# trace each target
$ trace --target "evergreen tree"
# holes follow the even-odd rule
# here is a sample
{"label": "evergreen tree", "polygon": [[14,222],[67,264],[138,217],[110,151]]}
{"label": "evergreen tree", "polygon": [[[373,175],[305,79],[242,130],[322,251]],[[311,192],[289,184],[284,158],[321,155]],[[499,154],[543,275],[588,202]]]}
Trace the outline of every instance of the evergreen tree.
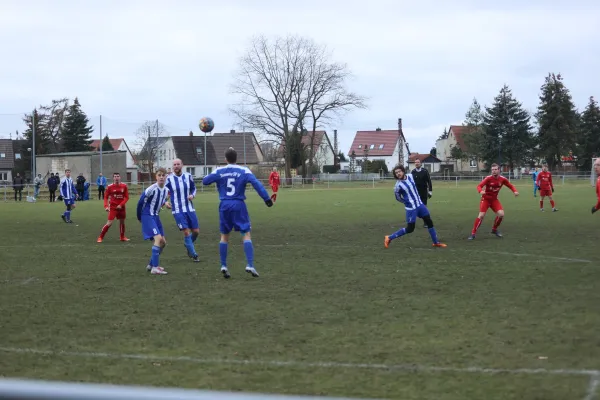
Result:
{"label": "evergreen tree", "polygon": [[496,97],[491,107],[485,107],[482,124],[483,128],[481,148],[484,161],[489,165],[496,162],[502,165],[508,165],[511,170],[530,161],[532,156],[531,151],[534,141],[529,113],[523,108],[522,104],[515,99],[509,87],[505,84]]}
{"label": "evergreen tree", "polygon": [[45,128],[45,123],[46,115],[35,109],[32,114],[25,114],[23,120],[26,124],[27,128],[23,134],[27,143],[26,148],[33,148],[33,129],[35,125],[35,154],[47,154],[50,142],[51,142],[49,135]]}
{"label": "evergreen tree", "polygon": [[549,74],[545,79],[545,83],[541,86],[540,102],[537,112],[535,116],[539,127],[538,135],[539,143],[539,153],[545,160],[551,170],[556,166],[561,164],[561,157],[574,150],[577,140],[577,135],[579,120],[579,116],[571,97],[569,90],[564,85],[561,75]]}
{"label": "evergreen tree", "polygon": [[62,134],[63,147],[65,152],[90,151],[92,142],[91,135],[93,131],[92,127],[88,125],[89,121],[85,113],[81,110],[81,106],[77,98],[75,98],[74,103],[69,107],[69,111],[66,118]]}
{"label": "evergreen tree", "polygon": [[436,147],[432,147],[430,151],[430,154],[435,157],[437,157],[437,149]]}
{"label": "evergreen tree", "polygon": [[600,156],[600,108],[597,101],[591,96],[588,104],[581,116],[581,123],[579,133],[577,151],[578,164],[582,169],[587,171],[591,170],[592,164],[592,158]]}
{"label": "evergreen tree", "polygon": [[108,135],[106,135],[103,140],[101,146],[103,152],[108,151],[114,151],[114,149],[109,139]]}

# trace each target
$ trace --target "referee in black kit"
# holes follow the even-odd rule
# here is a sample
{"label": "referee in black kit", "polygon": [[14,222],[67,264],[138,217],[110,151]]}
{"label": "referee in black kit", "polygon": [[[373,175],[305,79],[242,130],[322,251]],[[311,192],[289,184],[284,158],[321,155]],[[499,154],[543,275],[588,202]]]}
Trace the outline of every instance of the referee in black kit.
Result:
{"label": "referee in black kit", "polygon": [[[423,203],[426,205],[428,200],[432,195],[432,184],[431,179],[429,173],[426,169],[421,167],[421,160],[417,158],[415,161],[415,168],[411,172],[415,182],[419,196]],[[423,226],[427,228],[427,225]]]}

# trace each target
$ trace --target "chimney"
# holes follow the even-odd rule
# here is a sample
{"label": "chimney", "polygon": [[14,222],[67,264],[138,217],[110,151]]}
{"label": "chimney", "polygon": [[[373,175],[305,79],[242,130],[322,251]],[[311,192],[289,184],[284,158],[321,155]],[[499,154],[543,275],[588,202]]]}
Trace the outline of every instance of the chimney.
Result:
{"label": "chimney", "polygon": [[235,129],[231,129],[230,132],[231,134],[235,134],[236,133]]}
{"label": "chimney", "polygon": [[193,131],[190,131],[189,134],[190,137],[194,136],[193,135]]}

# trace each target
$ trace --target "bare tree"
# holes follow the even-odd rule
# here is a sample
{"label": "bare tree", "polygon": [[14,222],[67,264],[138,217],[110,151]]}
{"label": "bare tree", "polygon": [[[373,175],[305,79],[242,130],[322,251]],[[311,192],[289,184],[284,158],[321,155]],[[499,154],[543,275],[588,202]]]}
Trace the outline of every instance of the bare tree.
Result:
{"label": "bare tree", "polygon": [[63,98],[56,100],[52,100],[52,104],[45,106],[40,106],[40,110],[43,115],[41,123],[48,136],[50,141],[49,145],[52,147],[51,152],[55,153],[61,151],[61,137],[64,124],[69,108],[69,102],[68,98]]}
{"label": "bare tree", "polygon": [[141,150],[136,155],[139,166],[145,171],[149,172],[151,175],[154,174],[155,166],[158,161],[160,149],[170,135],[164,125],[160,124],[158,120],[153,121],[147,121],[136,130],[136,144]]}
{"label": "bare tree", "polygon": [[277,162],[280,156],[279,151],[279,146],[277,142],[269,140],[264,140],[259,144],[264,156],[264,161],[268,162],[273,163]]}
{"label": "bare tree", "polygon": [[337,111],[338,115],[352,107],[364,107],[364,99],[345,90],[344,83],[349,74],[345,64],[330,63],[328,51],[310,39],[294,36],[280,38],[270,41],[263,36],[254,38],[245,56],[240,61],[240,68],[232,87],[232,92],[240,96],[240,102],[231,107],[232,113],[239,119],[240,123],[265,133],[280,142],[284,150],[286,179],[290,180],[291,172],[292,147],[290,144],[294,135],[301,135],[306,121],[311,121],[313,134],[320,121],[324,121],[326,117],[331,116]]}

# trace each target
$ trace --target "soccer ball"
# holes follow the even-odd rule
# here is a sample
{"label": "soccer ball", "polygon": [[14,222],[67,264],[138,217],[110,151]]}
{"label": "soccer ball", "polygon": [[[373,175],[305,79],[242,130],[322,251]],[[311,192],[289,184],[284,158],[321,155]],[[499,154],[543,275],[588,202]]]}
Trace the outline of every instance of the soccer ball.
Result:
{"label": "soccer ball", "polygon": [[199,123],[199,127],[201,131],[207,133],[211,132],[214,128],[214,123],[212,119],[207,117],[202,117],[204,118],[201,118]]}

